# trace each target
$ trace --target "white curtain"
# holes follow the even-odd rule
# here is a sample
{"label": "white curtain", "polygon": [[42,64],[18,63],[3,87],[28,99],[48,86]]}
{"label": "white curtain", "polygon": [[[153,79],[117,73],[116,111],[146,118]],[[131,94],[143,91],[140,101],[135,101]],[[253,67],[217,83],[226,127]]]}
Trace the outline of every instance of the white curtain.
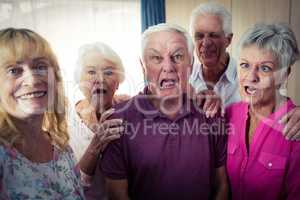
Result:
{"label": "white curtain", "polygon": [[139,0],[0,0],[0,28],[14,27],[31,29],[37,32],[48,40],[56,54],[63,72],[66,90],[70,100],[76,99],[81,95],[73,81],[74,68],[76,64],[79,47],[83,44],[99,41],[105,42],[113,48],[121,57],[123,61],[126,73],[126,80],[119,88],[118,93],[134,95],[142,88],[143,84],[142,71],[138,61],[140,49],[141,22],[140,21],[140,5]]}

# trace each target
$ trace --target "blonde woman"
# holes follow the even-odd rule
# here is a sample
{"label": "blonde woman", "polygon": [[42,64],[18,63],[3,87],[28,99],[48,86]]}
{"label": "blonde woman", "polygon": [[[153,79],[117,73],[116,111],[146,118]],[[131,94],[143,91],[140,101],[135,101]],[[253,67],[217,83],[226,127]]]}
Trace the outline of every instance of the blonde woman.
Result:
{"label": "blonde woman", "polygon": [[59,67],[55,56],[46,40],[36,33],[27,29],[19,29],[9,28],[0,30],[0,85],[1,85],[0,96],[0,199],[84,199],[83,192],[80,182],[80,178],[75,166],[75,160],[71,148],[67,145],[69,139],[65,116],[65,101],[61,76]]}

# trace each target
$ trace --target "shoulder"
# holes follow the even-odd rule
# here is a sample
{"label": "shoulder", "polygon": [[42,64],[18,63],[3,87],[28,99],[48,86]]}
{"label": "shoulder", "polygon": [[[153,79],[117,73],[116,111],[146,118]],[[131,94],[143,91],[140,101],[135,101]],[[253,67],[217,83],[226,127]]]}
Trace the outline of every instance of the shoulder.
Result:
{"label": "shoulder", "polygon": [[248,104],[240,101],[241,102],[236,102],[231,104],[227,107],[226,108],[226,117],[228,117],[236,113],[238,113],[242,111],[243,110],[248,108]]}
{"label": "shoulder", "polygon": [[117,104],[112,107],[115,109],[113,116],[113,118],[119,118],[117,117],[128,119],[130,119],[138,117],[141,113],[139,108],[143,107],[143,96],[146,96],[144,95],[137,95],[133,97],[132,97],[127,100]]}

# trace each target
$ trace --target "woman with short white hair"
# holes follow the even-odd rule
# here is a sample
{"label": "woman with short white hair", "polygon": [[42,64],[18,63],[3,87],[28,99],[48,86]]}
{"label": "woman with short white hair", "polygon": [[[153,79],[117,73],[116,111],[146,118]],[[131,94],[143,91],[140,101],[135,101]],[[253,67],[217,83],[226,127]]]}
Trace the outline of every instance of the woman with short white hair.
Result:
{"label": "woman with short white hair", "polygon": [[247,31],[242,38],[240,44],[240,52],[238,66],[239,87],[242,101],[234,104],[229,107],[226,113],[231,127],[229,132],[228,143],[227,169],[232,191],[232,200],[269,199],[284,199],[295,200],[300,198],[300,142],[286,140],[282,133],[284,126],[278,122],[280,118],[295,107],[293,101],[279,92],[282,85],[286,80],[291,71],[291,67],[299,57],[299,51],[296,39],[292,31],[288,26],[280,24],[272,24],[268,25],[262,24],[254,26]]}
{"label": "woman with short white hair", "polygon": [[[86,199],[93,198],[101,199],[105,198],[102,176],[101,174],[97,175],[95,179],[96,183],[92,183],[95,173],[101,173],[96,167],[98,162],[100,162],[101,154],[109,142],[118,138],[123,130],[122,119],[114,119],[110,120],[106,119],[114,112],[111,108],[113,104],[115,92],[124,79],[124,70],[122,62],[119,57],[108,45],[98,42],[91,44],[87,44],[81,47],[79,51],[79,57],[75,74],[75,80],[79,85],[80,90],[85,98],[76,103],[69,117],[70,137],[70,143],[75,153],[81,173],[83,185],[90,189],[86,190]],[[91,190],[90,185],[95,185],[98,190]]]}

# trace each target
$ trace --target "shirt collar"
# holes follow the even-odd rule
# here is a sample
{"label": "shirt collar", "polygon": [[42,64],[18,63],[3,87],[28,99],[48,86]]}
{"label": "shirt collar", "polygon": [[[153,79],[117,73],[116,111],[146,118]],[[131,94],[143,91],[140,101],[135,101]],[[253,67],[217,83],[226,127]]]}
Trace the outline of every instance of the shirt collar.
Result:
{"label": "shirt collar", "polygon": [[[229,82],[234,83],[236,82],[237,72],[236,66],[237,68],[236,62],[233,57],[229,57],[229,62],[227,67],[224,73],[221,77],[221,79],[226,78]],[[198,78],[200,78],[200,80],[203,80],[202,69],[202,64],[200,63],[195,62],[195,64],[193,66],[193,70],[191,76],[191,80],[193,81],[197,79]]]}
{"label": "shirt collar", "polygon": [[228,81],[232,82],[230,83],[235,83],[236,81],[237,71],[236,67],[237,69],[236,61],[231,57],[229,57],[229,62],[226,70],[224,74]]}

